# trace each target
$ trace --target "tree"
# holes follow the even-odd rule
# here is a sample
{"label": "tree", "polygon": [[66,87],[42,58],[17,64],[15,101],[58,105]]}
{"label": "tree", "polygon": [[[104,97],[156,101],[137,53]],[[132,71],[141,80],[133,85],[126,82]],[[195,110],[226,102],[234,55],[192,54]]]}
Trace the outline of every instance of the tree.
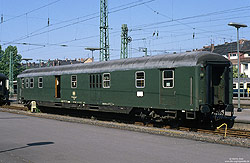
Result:
{"label": "tree", "polygon": [[18,55],[17,47],[15,46],[9,46],[3,51],[0,45],[0,73],[2,73],[6,75],[7,76],[9,76],[9,68],[10,56],[10,52],[12,52],[13,58],[13,75],[15,81],[17,79],[17,75],[21,73],[24,69],[21,67],[21,63],[22,57],[19,53]]}
{"label": "tree", "polygon": [[[233,78],[238,78],[238,68],[235,66],[233,66]],[[244,73],[240,73],[240,78],[248,78],[248,76]]]}

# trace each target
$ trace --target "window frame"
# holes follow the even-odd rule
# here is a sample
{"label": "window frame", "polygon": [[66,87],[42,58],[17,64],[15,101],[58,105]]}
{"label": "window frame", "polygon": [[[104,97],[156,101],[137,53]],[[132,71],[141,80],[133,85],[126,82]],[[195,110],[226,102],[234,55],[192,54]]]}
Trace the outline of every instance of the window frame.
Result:
{"label": "window frame", "polygon": [[92,74],[89,74],[89,88],[92,88]]}
{"label": "window frame", "polygon": [[92,88],[95,88],[96,87],[95,83],[96,85],[95,74],[92,74]]}
{"label": "window frame", "polygon": [[[77,75],[71,75],[71,86],[72,89],[76,89],[77,87]],[[72,80],[73,78],[74,77],[75,77],[75,81]],[[75,86],[73,86],[73,83],[75,83]]]}
{"label": "window frame", "polygon": [[[38,88],[42,88],[43,88],[43,77],[38,77]],[[40,82],[40,79],[42,79],[42,81]],[[41,87],[40,87],[40,83],[41,85]]]}
{"label": "window frame", "polygon": [[[102,77],[102,81],[103,85],[102,83],[103,88],[110,88],[111,86],[111,74],[109,73],[103,73]],[[109,75],[109,80],[105,80],[104,77],[105,75]],[[107,86],[103,83],[108,82],[109,82],[109,86]]]}
{"label": "window frame", "polygon": [[99,88],[102,88],[102,76],[103,75],[99,74]]}
{"label": "window frame", "polygon": [[247,70],[248,70],[248,64],[244,64],[244,69]]}
{"label": "window frame", "polygon": [[24,89],[25,87],[25,79],[23,78],[21,78],[21,88]]}
{"label": "window frame", "polygon": [[[174,80],[175,75],[174,70],[163,70],[162,73],[162,87],[164,88],[174,88]],[[172,80],[173,82],[172,81],[173,85],[172,87],[165,86],[167,87],[164,86],[164,81],[167,80]],[[171,71],[172,72],[172,76],[174,77],[171,78],[165,78],[164,73],[166,71]]]}
{"label": "window frame", "polygon": [[25,88],[29,88],[29,78],[25,78]]}
{"label": "window frame", "polygon": [[[29,88],[34,88],[34,78],[32,76],[29,80]],[[31,81],[32,79],[32,83]]]}
{"label": "window frame", "polygon": [[[145,83],[146,85],[145,80],[145,71],[136,71],[135,74],[135,87],[138,88],[145,88]],[[138,79],[137,80],[137,73],[143,73],[143,79]],[[141,81],[143,81],[143,86],[138,86],[137,83],[138,80]]]}
{"label": "window frame", "polygon": [[96,74],[95,76],[96,80],[95,78],[96,83],[94,84],[96,84],[96,88],[99,88],[99,74]]}

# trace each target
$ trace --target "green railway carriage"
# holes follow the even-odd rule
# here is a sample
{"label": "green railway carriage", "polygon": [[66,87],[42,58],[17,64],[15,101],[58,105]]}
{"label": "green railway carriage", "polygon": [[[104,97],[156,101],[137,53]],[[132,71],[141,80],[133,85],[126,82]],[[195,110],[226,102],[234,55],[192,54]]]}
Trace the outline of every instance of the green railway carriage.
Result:
{"label": "green railway carriage", "polygon": [[[232,90],[232,75],[231,62],[220,55],[208,52],[188,52],[190,53],[160,55],[154,56],[107,61],[103,62],[79,64],[44,68],[30,69],[26,70],[18,76],[18,99],[23,102],[29,105],[31,101],[36,101],[38,106],[45,106],[89,110],[130,114],[134,114],[144,119],[156,120],[161,121],[172,119],[185,120],[195,120],[201,122],[209,121],[226,120],[233,121]],[[230,112],[230,116],[226,116],[226,111]]]}

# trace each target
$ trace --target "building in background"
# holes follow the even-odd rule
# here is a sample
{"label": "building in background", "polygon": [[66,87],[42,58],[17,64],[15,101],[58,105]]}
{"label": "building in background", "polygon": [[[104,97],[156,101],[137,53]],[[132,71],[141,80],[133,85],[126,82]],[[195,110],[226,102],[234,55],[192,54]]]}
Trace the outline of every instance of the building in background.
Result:
{"label": "building in background", "polygon": [[51,60],[50,59],[46,61],[36,62],[32,62],[22,63],[22,66],[26,68],[27,65],[27,68],[32,68],[47,67],[56,66],[65,65],[76,64],[83,63],[87,63],[92,62],[92,58],[85,58],[87,59],[82,58],[76,59],[76,58],[72,60],[73,59],[67,59],[67,58],[64,60],[59,59]]}
{"label": "building in background", "polygon": [[[226,42],[223,44],[214,46],[214,44],[212,44],[209,46],[205,46],[200,50],[205,51],[209,51],[220,54],[227,58],[231,61],[233,65],[237,67],[237,58],[238,60],[237,53],[237,42],[228,43]],[[250,76],[250,40],[242,39],[240,41],[239,39],[240,47],[239,53],[240,55],[240,73],[245,73],[249,78]]]}

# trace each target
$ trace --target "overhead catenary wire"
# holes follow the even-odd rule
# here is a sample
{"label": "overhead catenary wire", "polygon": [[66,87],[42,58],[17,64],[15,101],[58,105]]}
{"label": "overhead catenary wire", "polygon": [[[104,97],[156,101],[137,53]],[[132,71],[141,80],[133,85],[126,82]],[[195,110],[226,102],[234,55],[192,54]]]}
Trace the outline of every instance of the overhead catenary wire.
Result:
{"label": "overhead catenary wire", "polygon": [[[64,41],[59,43],[51,44],[42,44],[26,43],[27,44],[19,43],[12,43],[15,44],[32,45],[35,46],[42,46],[42,47],[30,49],[29,50],[21,51],[22,52],[30,51],[38,49],[45,47],[52,46],[71,47],[89,47],[87,46],[74,46],[63,44],[64,43],[69,43],[71,42],[83,40],[91,38],[99,37],[99,35],[92,35],[94,36],[85,37],[77,39],[70,40],[68,41]],[[152,36],[145,38],[136,38],[132,40],[135,41],[141,41],[139,40],[145,41],[145,40],[150,38]],[[182,41],[186,41],[191,40],[193,39],[185,39],[183,40],[176,41],[174,42],[162,43],[163,44],[167,44],[174,43]],[[189,35],[189,33],[187,33],[185,34],[175,35],[175,37],[177,37],[182,36]],[[157,39],[159,40],[170,36],[162,36],[158,38]],[[201,37],[198,39],[205,38],[209,37],[209,35],[204,36],[206,37]],[[196,33],[199,34],[208,33],[206,32],[198,32],[200,33]],[[231,29],[227,31],[232,31],[232,29]],[[158,45],[162,45],[160,44],[157,44],[154,46]],[[117,32],[119,31],[115,32],[113,33],[119,33]],[[224,31],[223,29],[222,31]]]}
{"label": "overhead catenary wire", "polygon": [[[202,14],[191,16],[180,18],[172,19],[164,21],[162,21],[155,23],[151,23],[139,25],[131,27],[132,28],[137,28],[151,26],[162,24],[163,24],[175,21],[179,21],[191,19],[204,17],[213,15],[217,15],[229,13],[237,12],[237,14],[240,12],[244,12],[245,10],[249,10],[250,6],[245,6],[243,7],[235,8],[224,10],[214,12],[203,14]],[[245,8],[244,10],[242,9]]]}
{"label": "overhead catenary wire", "polygon": [[[194,21],[186,23],[187,24],[199,24],[204,23],[217,22],[223,20],[239,19],[243,19],[248,18],[250,17],[250,15],[242,15],[244,16],[239,16],[229,17],[221,18],[210,20],[204,20]],[[160,26],[147,27],[145,26],[146,27],[132,28],[131,27],[130,32],[142,30],[147,30],[157,28],[155,27],[160,28],[173,27],[180,26],[179,22],[178,24],[171,24]],[[198,29],[202,27],[197,27]],[[250,27],[248,27],[246,28],[250,28]]]}
{"label": "overhead catenary wire", "polygon": [[[56,28],[57,29],[53,29],[45,32],[42,32],[35,34],[32,33],[36,33],[36,32],[46,28],[48,27],[46,26],[38,30],[31,33],[31,35],[29,35],[29,37],[32,37],[43,34],[47,32],[49,32],[60,29],[66,27],[76,24],[80,23],[79,21],[71,24]],[[178,19],[177,20],[181,20],[193,18],[197,17],[206,16],[208,15],[222,13],[224,11],[226,10],[224,10],[222,11],[216,12],[205,14],[189,17]],[[140,5],[147,5],[145,4],[153,1],[155,0],[149,0],[151,1],[147,1],[139,4],[135,4],[135,6]],[[12,40],[15,41],[20,41],[20,40],[28,38],[28,36],[25,36],[27,37],[22,37],[16,40]],[[249,8],[250,6],[248,6],[244,7],[237,8],[235,9]],[[117,10],[113,11],[112,11],[109,13],[116,12],[117,12]],[[96,17],[92,17],[91,19],[98,18]],[[230,9],[230,11],[236,10],[234,9]],[[83,22],[88,20],[82,20],[84,21],[80,21]],[[125,8],[123,9],[125,9],[129,8],[127,7]],[[176,20],[171,20],[171,21],[175,21]],[[93,15],[96,14],[95,12]],[[54,25],[53,23],[51,26]],[[8,44],[11,43],[10,41]],[[119,8],[118,12],[120,10]],[[93,14],[88,14],[91,15]],[[158,24],[160,23],[155,23]],[[5,45],[8,43],[4,44]],[[170,18],[169,16],[168,18]]]}
{"label": "overhead catenary wire", "polygon": [[[209,30],[203,29],[199,29],[203,27],[199,27],[195,26],[196,29],[194,33],[203,35],[211,37],[211,35],[215,36],[215,34],[217,38],[224,38],[228,39],[230,37],[231,39],[231,35],[226,33],[222,30]],[[181,24],[177,22],[173,24],[174,23],[168,24],[157,24],[160,22],[156,22],[154,27],[153,25],[147,26],[141,26],[141,30],[148,30],[156,28],[164,28],[163,25],[166,27],[177,27],[181,26]],[[80,43],[81,40],[84,40],[94,38],[100,36],[98,35],[92,35],[94,36],[90,36],[82,37],[83,38],[78,37],[74,39],[63,41],[61,42],[66,45],[68,46],[66,47],[74,47],[74,45],[72,45],[72,46],[67,43],[70,43],[75,42]],[[187,21],[189,22],[184,21],[185,24],[190,25],[190,27],[186,26],[186,27],[190,28],[190,32],[186,31],[183,35],[185,36],[189,34],[191,36],[192,31],[191,31],[193,26],[203,22],[209,22],[216,21],[216,19],[211,19],[213,20],[200,20],[191,22]],[[66,23],[66,25],[70,23],[77,22],[76,24],[80,24],[78,16],[78,20],[76,20],[69,22],[66,21],[63,23],[54,24],[50,23],[51,30],[52,28],[53,30],[55,26],[60,25]],[[27,38],[31,36],[32,37],[38,36],[41,34],[32,36],[33,34],[37,34],[45,31],[42,30],[47,29],[46,25],[43,29],[39,30],[39,32],[33,32],[31,35],[30,33],[26,35],[23,39]],[[48,44],[48,41],[47,43],[41,45],[46,45],[40,48],[42,48],[50,46],[55,46],[62,47],[64,46],[60,46],[60,43],[54,43]],[[153,34],[149,32],[143,33],[147,35],[145,35],[147,40],[155,40],[157,39],[148,36]],[[220,11],[218,12],[213,12],[214,16],[224,14]],[[162,35],[156,40],[158,40],[169,37],[166,35]],[[173,43],[183,41],[188,41],[185,39],[181,39],[177,41],[174,38]],[[203,15],[199,17],[196,18],[201,18],[206,17],[209,13],[205,14],[201,14]],[[134,29],[130,31],[135,33],[133,34],[137,34],[140,32],[136,32],[137,29],[133,28]],[[172,17],[168,18],[170,22],[174,22],[173,15]],[[178,37],[182,35],[177,33],[172,36],[177,37]],[[29,46],[37,46],[31,44],[36,44],[32,42],[31,41]],[[157,47],[159,42],[155,43],[157,44],[151,46]],[[246,17],[244,15],[242,16],[238,16],[238,18]],[[189,19],[184,19],[186,20],[197,19],[195,18],[191,18]],[[244,10],[249,9],[247,8],[240,8]],[[229,11],[225,13],[229,13],[233,10],[229,10]],[[222,19],[217,19],[217,21],[224,20]],[[218,36],[223,33],[223,36]],[[53,31],[48,31],[46,30],[46,32],[51,32]],[[137,36],[132,34],[131,34],[131,36]],[[161,31],[161,35],[164,32],[162,31]],[[134,38],[133,41],[137,41]],[[180,17],[176,20],[181,19]],[[175,28],[174,30],[179,30]],[[186,29],[182,28],[187,31],[187,28]],[[174,32],[170,30],[169,32]],[[240,12],[240,9],[237,11]],[[202,31],[202,30],[204,30],[206,31]],[[202,38],[207,38],[205,37],[204,37]],[[141,39],[139,38],[138,38],[136,39]],[[58,29],[54,30],[55,31]],[[210,33],[208,34],[205,33]]]}
{"label": "overhead catenary wire", "polygon": [[[192,29],[193,29],[193,37],[191,38],[195,39],[197,33],[195,31],[196,28],[195,28],[191,26],[186,23],[184,23],[178,20],[174,20],[173,18],[171,19],[172,18],[168,16],[160,13],[160,12],[145,4],[145,6],[155,13],[155,14],[160,15],[169,19],[168,22],[172,22],[175,21],[182,25],[186,26]],[[139,39],[135,39],[134,41],[138,40],[138,41],[142,40],[140,41],[144,41],[148,39],[154,40],[156,39],[152,37],[144,38],[146,37]],[[199,28],[200,31],[204,31],[199,33],[214,33],[216,32],[212,31],[201,29]],[[216,14],[221,13],[223,12],[215,12]],[[210,14],[205,14],[201,16],[209,15]],[[157,40],[159,39],[157,36]],[[141,26],[140,29],[142,29]],[[134,29],[130,30],[133,31],[133,30]],[[180,35],[183,36],[183,35],[184,34]],[[156,27],[151,27],[154,28]],[[223,34],[225,35],[224,32]],[[227,35],[230,36],[232,35]],[[223,31],[225,31],[224,29]],[[154,37],[154,34],[153,35]]]}
{"label": "overhead catenary wire", "polygon": [[[212,31],[202,30],[200,30],[204,32],[199,32],[196,34],[201,34],[205,33],[210,32]],[[145,38],[143,39],[137,39],[140,40],[145,40]],[[216,32],[212,32],[215,33],[219,31],[214,31]],[[74,41],[79,41],[77,40],[71,40]],[[224,31],[226,30],[222,30],[220,31]],[[81,40],[80,38],[79,40]],[[66,40],[65,42],[67,42]],[[191,27],[191,26],[190,25],[190,27]],[[218,33],[218,35],[219,35],[219,34]],[[224,37],[223,36],[223,38],[224,38]],[[134,41],[135,41],[135,40],[134,39]]]}
{"label": "overhead catenary wire", "polygon": [[[99,35],[93,35],[91,36],[85,37],[71,40],[67,41],[65,41],[57,43],[51,44],[53,43],[48,44],[44,44],[32,43],[25,43],[27,42],[22,43],[18,42],[13,42],[13,44],[27,45],[36,46],[41,46],[37,48],[33,48],[28,50],[20,51],[23,52],[30,51],[34,50],[39,49],[50,46],[66,47],[90,47],[86,45],[87,46],[77,46],[65,44],[66,43],[71,43],[71,42],[83,40],[92,38],[99,37]],[[112,34],[117,33],[119,32],[120,34],[120,31],[117,31],[109,33],[112,35]]]}
{"label": "overhead catenary wire", "polygon": [[15,19],[26,15],[39,10],[46,7],[54,4],[62,0],[57,0],[55,1],[54,1],[45,5],[39,7],[31,10],[22,14],[16,16],[5,20],[2,22],[5,23],[7,22]]}
{"label": "overhead catenary wire", "polygon": [[[194,22],[190,23],[184,23],[181,21],[180,21],[181,19],[175,19],[175,20],[168,16],[164,14],[163,14],[156,10],[146,4],[144,4],[145,6],[158,15],[160,15],[166,18],[170,19],[170,22],[176,21],[177,22],[181,25],[183,25],[189,27],[189,28],[194,30],[195,29],[206,32],[213,33],[214,33],[213,31],[201,29],[202,28],[196,28],[188,24],[195,24]],[[227,11],[224,10],[222,11],[221,11],[205,14],[200,15],[191,17],[187,17],[187,18],[191,18],[198,17],[207,16],[213,14],[221,14]],[[246,8],[244,9],[250,8],[250,6],[245,6],[247,7],[242,7],[234,9],[230,9],[229,11],[234,11],[239,9]],[[242,16],[234,17],[233,18],[231,17],[230,19],[238,18],[242,18]],[[212,21],[225,20],[225,18],[221,19],[213,20]],[[195,34],[193,31],[193,39],[195,38]],[[232,35],[222,34],[225,35],[230,36]],[[246,17],[250,17],[250,16],[244,16]],[[200,23],[201,23],[201,21],[197,22]],[[173,25],[168,25],[171,26],[175,26]],[[183,21],[184,19],[184,18],[182,19]],[[156,27],[151,27],[154,28]],[[131,31],[133,30],[132,28]],[[209,21],[211,22],[211,20]]]}
{"label": "overhead catenary wire", "polygon": [[[29,37],[32,37],[47,33],[48,32],[50,32],[58,30],[64,28],[84,22],[97,18],[99,18],[99,15],[96,15],[97,16],[93,16],[89,18],[88,18],[78,21],[64,25],[59,27],[38,33],[32,34],[28,36],[21,37],[18,39],[16,39],[12,41],[8,42],[2,45],[12,44],[10,43],[18,41],[25,39]],[[133,5],[122,7],[119,6],[119,9],[115,9],[109,12],[109,14],[118,12],[124,10],[135,7],[146,4],[147,3],[149,3],[154,1],[156,0],[147,0],[149,1],[144,1],[137,4],[133,4],[132,2]],[[94,15],[96,14],[88,14],[90,15]],[[41,28],[43,29],[47,28],[45,27]]]}

